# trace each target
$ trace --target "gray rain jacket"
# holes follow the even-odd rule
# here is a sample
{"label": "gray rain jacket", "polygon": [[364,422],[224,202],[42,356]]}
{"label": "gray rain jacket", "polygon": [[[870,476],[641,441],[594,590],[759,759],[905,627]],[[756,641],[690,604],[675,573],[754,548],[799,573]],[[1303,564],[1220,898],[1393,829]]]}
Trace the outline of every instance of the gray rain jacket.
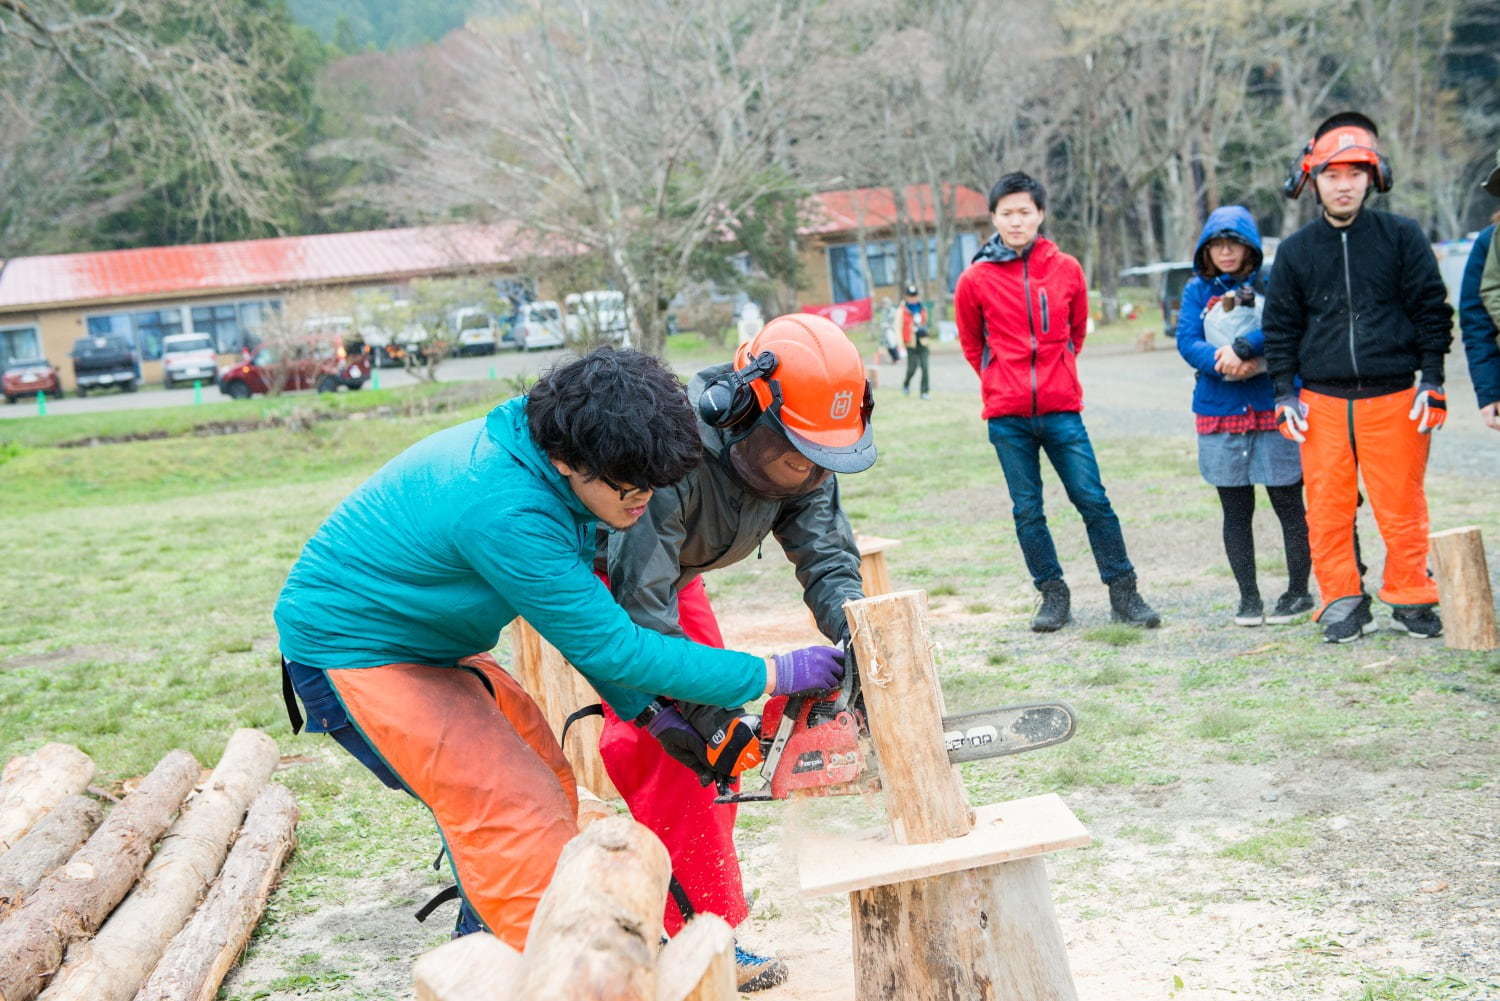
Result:
{"label": "gray rain jacket", "polygon": [[[681,635],[676,594],[702,572],[735,564],[757,550],[767,534],[774,534],[793,563],[807,603],[825,637],[840,643],[848,632],[842,606],[847,600],[863,598],[858,550],[850,524],[840,505],[837,478],[833,475],[811,493],[793,499],[770,500],[750,492],[729,467],[723,452],[728,434],[699,422],[699,429],[705,452],[702,463],[676,485],[655,492],[644,515],[630,529],[607,536],[606,567],[613,595],[637,625],[670,635]],[[688,395],[694,405],[708,381],[732,367],[727,363],[700,371],[689,384]]]}

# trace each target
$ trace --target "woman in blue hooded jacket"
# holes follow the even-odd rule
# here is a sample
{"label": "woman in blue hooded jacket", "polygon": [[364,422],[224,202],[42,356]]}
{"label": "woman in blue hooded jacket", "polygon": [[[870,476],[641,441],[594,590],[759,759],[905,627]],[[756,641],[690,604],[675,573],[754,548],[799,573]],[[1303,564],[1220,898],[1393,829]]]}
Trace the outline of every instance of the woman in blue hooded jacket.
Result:
{"label": "woman in blue hooded jacket", "polygon": [[[1223,541],[1241,595],[1235,623],[1245,626],[1288,623],[1315,607],[1308,590],[1310,559],[1302,491],[1300,459],[1297,446],[1277,432],[1271,379],[1265,374],[1263,334],[1260,327],[1262,250],[1260,236],[1251,214],[1242,206],[1224,206],[1211,213],[1198,240],[1193,257],[1195,276],[1184,289],[1176,336],[1179,353],[1197,373],[1191,408],[1196,416],[1200,473],[1218,491],[1223,512]],[[1289,582],[1270,614],[1266,614],[1256,579],[1253,525],[1256,483],[1265,487],[1282,528]]]}

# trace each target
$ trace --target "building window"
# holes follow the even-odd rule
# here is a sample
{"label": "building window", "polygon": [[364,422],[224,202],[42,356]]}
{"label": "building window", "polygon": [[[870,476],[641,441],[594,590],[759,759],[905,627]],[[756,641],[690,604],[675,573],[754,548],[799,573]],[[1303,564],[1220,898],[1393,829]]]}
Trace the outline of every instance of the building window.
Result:
{"label": "building window", "polygon": [[154,311],[108,314],[89,317],[86,323],[89,335],[118,334],[129,338],[143,360],[159,360],[162,354],[161,341],[166,336],[183,332],[183,312],[179,307]]}
{"label": "building window", "polygon": [[866,286],[860,258],[860,244],[850,244],[827,248],[830,273],[831,294],[834,302],[844,302],[864,298],[870,294]]}
{"label": "building window", "polygon": [[232,302],[192,307],[190,311],[193,331],[212,336],[218,353],[237,353],[244,347],[257,341],[260,328],[272,314],[279,311],[281,303],[277,300]]}
{"label": "building window", "polygon": [[8,364],[13,361],[26,360],[42,357],[36,327],[25,327],[0,330],[0,365]]}
{"label": "building window", "polygon": [[979,242],[977,234],[971,232],[957,234],[952,246],[946,279],[948,291],[954,291],[959,277],[978,250]]}

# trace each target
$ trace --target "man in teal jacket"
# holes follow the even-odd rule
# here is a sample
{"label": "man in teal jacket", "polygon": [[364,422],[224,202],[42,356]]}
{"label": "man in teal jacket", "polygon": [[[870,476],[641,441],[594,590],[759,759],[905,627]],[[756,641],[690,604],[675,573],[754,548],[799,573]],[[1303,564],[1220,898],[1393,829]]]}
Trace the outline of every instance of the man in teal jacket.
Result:
{"label": "man in teal jacket", "polygon": [[307,543],[274,608],[288,685],[303,699],[312,732],[328,732],[390,787],[408,790],[434,812],[464,903],[460,932],[486,927],[518,950],[563,846],[576,832],[576,788],[570,769],[537,706],[489,654],[505,625],[520,614],[561,651],[623,716],[636,718],[659,739],[691,730],[675,711],[655,712],[655,696],[734,707],[765,694],[828,689],[842,676],[839,650],[815,646],[769,659],[708,647],[635,626],[591,571],[596,521],[623,530],[642,516],[654,490],[680,480],[700,459],[696,422],[679,381],[654,358],[634,352],[603,349],[548,373],[528,395],[498,406],[486,417],[436,433],[397,456],[342,502]]}

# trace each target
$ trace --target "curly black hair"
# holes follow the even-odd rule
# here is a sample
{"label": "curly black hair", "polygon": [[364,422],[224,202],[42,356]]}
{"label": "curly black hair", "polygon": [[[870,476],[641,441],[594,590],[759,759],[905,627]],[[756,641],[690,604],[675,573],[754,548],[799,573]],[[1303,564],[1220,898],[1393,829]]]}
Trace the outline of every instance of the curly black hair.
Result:
{"label": "curly black hair", "polygon": [[702,449],[695,417],[682,382],[654,356],[635,351],[601,347],[580,358],[551,368],[529,391],[526,409],[531,436],[547,455],[588,476],[627,486],[661,488],[680,481],[700,461]]}

